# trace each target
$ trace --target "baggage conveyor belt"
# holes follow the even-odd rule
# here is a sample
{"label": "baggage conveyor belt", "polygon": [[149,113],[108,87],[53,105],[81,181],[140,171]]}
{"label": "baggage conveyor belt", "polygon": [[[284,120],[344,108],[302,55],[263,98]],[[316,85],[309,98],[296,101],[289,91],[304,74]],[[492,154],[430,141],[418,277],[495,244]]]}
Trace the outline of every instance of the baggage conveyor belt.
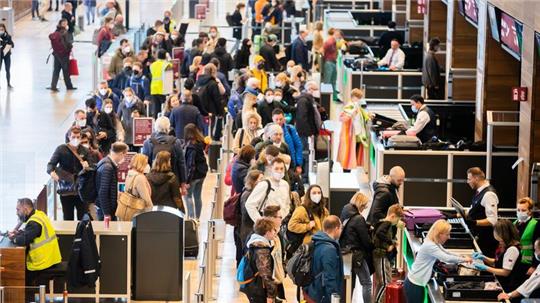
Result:
{"label": "baggage conveyor belt", "polygon": [[406,121],[406,120],[403,116],[397,104],[389,104],[373,103],[369,103],[368,102],[367,107],[368,112],[377,114],[393,119],[397,121]]}

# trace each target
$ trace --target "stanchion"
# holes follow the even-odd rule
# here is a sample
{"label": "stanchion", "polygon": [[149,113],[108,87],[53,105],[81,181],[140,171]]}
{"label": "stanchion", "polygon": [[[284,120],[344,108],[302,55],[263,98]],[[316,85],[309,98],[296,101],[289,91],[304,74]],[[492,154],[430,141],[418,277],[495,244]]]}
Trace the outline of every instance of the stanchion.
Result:
{"label": "stanchion", "polygon": [[189,272],[185,275],[184,279],[183,288],[182,302],[185,303],[191,303],[191,273]]}
{"label": "stanchion", "polygon": [[209,302],[207,300],[213,299],[213,280],[215,269],[215,264],[214,260],[215,252],[215,243],[214,239],[215,229],[215,223],[213,220],[209,220],[208,222],[207,249],[206,254],[207,252],[206,261],[207,259],[206,266],[205,281],[204,294],[205,302]]}
{"label": "stanchion", "polygon": [[0,303],[4,303],[4,287],[2,286],[0,286]]}
{"label": "stanchion", "polygon": [[40,285],[39,288],[39,302],[41,303],[45,303],[46,301],[46,286],[44,285]]}
{"label": "stanchion", "polygon": [[207,241],[203,243],[204,248],[203,254],[203,258],[199,267],[199,283],[197,292],[195,294],[197,303],[204,303],[208,302],[208,298],[204,295],[206,290],[206,271],[208,259],[207,258],[208,243]]}
{"label": "stanchion", "polygon": [[315,147],[314,136],[310,136],[308,139],[308,148],[309,152],[308,161],[308,178],[314,172],[315,154]]}

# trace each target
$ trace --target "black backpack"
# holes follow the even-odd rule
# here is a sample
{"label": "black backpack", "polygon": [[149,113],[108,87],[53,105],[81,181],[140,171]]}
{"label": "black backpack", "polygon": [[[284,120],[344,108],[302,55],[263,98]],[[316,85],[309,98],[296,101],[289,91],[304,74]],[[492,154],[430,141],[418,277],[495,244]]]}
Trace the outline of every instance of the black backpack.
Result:
{"label": "black backpack", "polygon": [[96,178],[97,167],[91,166],[82,170],[78,173],[77,180],[77,190],[81,201],[86,202],[93,202],[97,199],[97,195]]}
{"label": "black backpack", "polygon": [[[280,233],[282,237],[285,242],[285,250],[286,254],[285,257],[286,260],[290,259],[302,244],[305,236],[309,232],[303,233],[297,233],[293,232],[288,229],[288,224],[292,216],[292,211],[282,220],[282,224],[280,228]],[[298,207],[304,207],[308,215],[310,221],[315,220],[312,214],[303,204]]]}
{"label": "black backpack", "polygon": [[295,285],[299,287],[305,287],[311,284],[317,277],[312,275],[312,267],[314,248],[314,244],[315,243],[311,242],[307,244],[302,244],[293,255],[287,263],[286,267],[286,271],[289,276]]}
{"label": "black backpack", "polygon": [[153,135],[150,140],[152,144],[152,161],[156,159],[157,154],[162,151],[166,151],[170,153],[171,155],[171,164],[175,164],[174,157],[174,145],[176,142],[177,138],[172,136],[171,136],[164,142],[159,142]]}

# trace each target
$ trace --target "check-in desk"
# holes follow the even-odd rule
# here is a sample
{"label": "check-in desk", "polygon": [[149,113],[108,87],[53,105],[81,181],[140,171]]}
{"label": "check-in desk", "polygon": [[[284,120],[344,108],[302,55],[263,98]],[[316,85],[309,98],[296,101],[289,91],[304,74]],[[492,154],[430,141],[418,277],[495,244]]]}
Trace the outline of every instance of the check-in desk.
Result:
{"label": "check-in desk", "polygon": [[[471,201],[473,192],[466,182],[466,169],[477,166],[485,170],[487,153],[483,151],[435,150],[407,150],[387,149],[374,132],[371,132],[370,165],[369,175],[371,183],[381,176],[388,173],[393,166],[402,166],[406,173],[404,185],[400,188],[403,205],[408,206],[450,207],[450,198],[453,197],[459,201]],[[517,172],[511,168],[517,157],[517,152],[494,152],[493,157],[493,166],[491,184],[497,189],[500,208],[515,208]],[[468,202],[463,205],[468,207]]]}
{"label": "check-in desk", "polygon": [[[96,303],[99,299],[106,298],[123,298],[130,301],[131,295],[131,242],[132,222],[110,222],[107,229],[103,221],[92,221],[92,225],[96,238],[96,243],[101,259],[101,274],[94,288],[84,287],[72,289],[68,286],[69,296],[77,298],[96,298]],[[53,221],[52,223],[57,235],[62,256],[62,261],[68,261],[71,255],[72,245],[75,235],[77,225],[78,221]],[[63,287],[63,283],[59,283],[55,280],[55,293],[62,293]]]}
{"label": "check-in desk", "polygon": [[[325,10],[325,23],[328,28],[337,28],[341,30],[343,34],[343,38],[348,41],[357,40],[374,39],[378,39],[384,32],[388,31],[387,21],[392,13],[379,10],[347,10],[342,9],[338,10]],[[398,31],[403,33],[403,37],[405,37],[405,29],[401,29]]]}
{"label": "check-in desk", "polygon": [[0,237],[0,286],[5,287],[4,292],[4,302],[7,303],[23,302],[25,297],[24,289],[25,283],[25,269],[26,265],[25,252],[25,247],[16,246],[6,237]]}
{"label": "check-in desk", "polygon": [[422,72],[415,70],[387,71],[354,71],[349,68],[343,68],[347,75],[348,82],[343,84],[349,86],[344,89],[349,92],[354,88],[361,88],[363,84],[365,87],[365,95],[366,101],[374,100],[401,99],[407,99],[416,94],[422,94],[424,90],[422,83]]}

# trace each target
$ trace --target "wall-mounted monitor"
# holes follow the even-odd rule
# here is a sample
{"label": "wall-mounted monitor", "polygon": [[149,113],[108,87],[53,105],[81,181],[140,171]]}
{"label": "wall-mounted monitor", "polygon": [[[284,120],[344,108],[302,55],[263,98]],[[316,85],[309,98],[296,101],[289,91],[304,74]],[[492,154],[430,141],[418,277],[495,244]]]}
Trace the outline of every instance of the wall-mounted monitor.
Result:
{"label": "wall-mounted monitor", "polygon": [[457,3],[458,11],[461,15],[465,16],[464,7],[464,0],[457,0]]}
{"label": "wall-mounted monitor", "polygon": [[488,6],[488,13],[490,24],[491,33],[494,40],[498,42],[500,42],[499,30],[499,26],[498,21],[500,18],[500,11],[494,6],[490,4]]}
{"label": "wall-mounted monitor", "polygon": [[523,24],[504,12],[501,12],[500,25],[500,37],[501,43],[504,49],[517,59],[520,60],[521,58],[522,34],[523,28]]}
{"label": "wall-mounted monitor", "polygon": [[466,19],[475,26],[477,26],[478,22],[478,5],[477,0],[463,0],[464,4],[464,11]]}

